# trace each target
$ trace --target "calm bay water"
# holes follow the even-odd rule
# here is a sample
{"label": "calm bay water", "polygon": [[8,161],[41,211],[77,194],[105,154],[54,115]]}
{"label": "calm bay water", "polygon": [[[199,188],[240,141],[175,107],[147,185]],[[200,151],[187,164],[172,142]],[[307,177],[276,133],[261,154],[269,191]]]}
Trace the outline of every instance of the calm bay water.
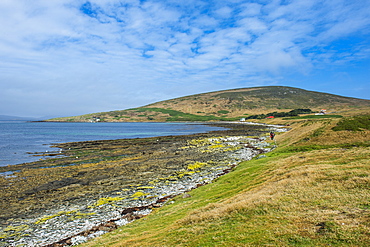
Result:
{"label": "calm bay water", "polygon": [[215,130],[221,130],[222,128],[198,124],[184,123],[65,123],[43,122],[7,121],[0,121],[0,166],[11,165],[34,161],[40,159],[29,153],[52,151],[58,150],[49,146],[56,143],[96,140],[106,140],[132,138],[140,138],[173,135],[182,135],[198,133],[203,133]]}

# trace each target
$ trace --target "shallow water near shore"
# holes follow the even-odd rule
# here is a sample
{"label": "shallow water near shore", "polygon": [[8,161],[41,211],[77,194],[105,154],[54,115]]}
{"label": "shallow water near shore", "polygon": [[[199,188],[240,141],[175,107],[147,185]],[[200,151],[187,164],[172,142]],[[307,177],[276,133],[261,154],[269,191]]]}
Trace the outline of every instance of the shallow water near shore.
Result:
{"label": "shallow water near shore", "polygon": [[239,162],[251,159],[257,155],[270,151],[274,146],[265,139],[270,127],[262,126],[250,126],[243,124],[221,124],[220,127],[227,127],[222,131],[217,131],[190,135],[96,141],[57,144],[63,151],[64,157],[17,165],[2,168],[8,176],[0,176],[0,197],[4,199],[0,201],[0,246],[70,246],[91,239],[148,214],[154,208],[162,206],[170,198],[211,182],[216,178],[231,171]]}
{"label": "shallow water near shore", "polygon": [[89,141],[98,140],[108,140],[132,138],[141,138],[171,135],[184,135],[198,133],[204,133],[210,131],[223,129],[218,127],[199,124],[185,123],[67,123],[45,122],[7,121],[0,121],[0,166],[13,165],[28,162],[37,161],[41,157],[33,155],[36,153],[49,152],[58,152],[58,148],[52,148],[50,144],[69,142]]}

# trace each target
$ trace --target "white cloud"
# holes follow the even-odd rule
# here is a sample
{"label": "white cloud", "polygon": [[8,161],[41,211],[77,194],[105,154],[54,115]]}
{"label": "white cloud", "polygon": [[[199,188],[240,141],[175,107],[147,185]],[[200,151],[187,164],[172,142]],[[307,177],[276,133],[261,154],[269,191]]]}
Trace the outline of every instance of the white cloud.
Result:
{"label": "white cloud", "polygon": [[[18,103],[14,103],[16,98],[26,99],[22,109],[28,110],[29,102],[33,102],[32,113],[38,115],[37,107],[55,99],[54,112],[62,112],[61,107],[65,106],[63,113],[70,110],[72,114],[91,112],[95,109],[124,108],[188,94],[237,87],[264,85],[274,85],[289,78],[291,70],[305,77],[316,69],[322,69],[335,64],[339,66],[370,58],[368,43],[370,19],[370,4],[365,1],[344,1],[340,0],[312,1],[274,1],[265,4],[248,1],[225,1],[212,4],[205,1],[161,1],[157,0],[141,1],[96,0],[86,1],[58,0],[54,1],[40,0],[31,1],[21,0],[2,0],[0,4],[0,94],[1,101],[0,114],[12,104],[18,106],[13,109],[25,115]],[[341,42],[348,37],[356,37],[354,42]]]}
{"label": "white cloud", "polygon": [[253,16],[258,16],[261,12],[262,5],[257,3],[246,3],[241,5],[242,9],[242,10],[239,15],[244,17],[245,16],[250,16],[255,17]]}
{"label": "white cloud", "polygon": [[214,13],[215,13],[217,17],[225,18],[229,18],[231,15],[233,11],[233,9],[227,6],[224,6],[214,11]]}

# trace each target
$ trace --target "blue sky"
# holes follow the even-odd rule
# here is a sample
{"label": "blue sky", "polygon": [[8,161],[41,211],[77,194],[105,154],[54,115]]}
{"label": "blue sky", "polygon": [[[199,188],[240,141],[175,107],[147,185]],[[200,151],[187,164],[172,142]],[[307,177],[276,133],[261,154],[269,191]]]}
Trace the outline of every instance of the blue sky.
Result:
{"label": "blue sky", "polygon": [[370,99],[370,0],[253,0],[248,1],[236,0],[211,1],[191,0],[93,0],[89,1],[71,0],[0,0],[0,115],[35,116],[67,116],[137,107],[163,100],[199,93],[237,88],[261,86],[288,86],[358,98]]}

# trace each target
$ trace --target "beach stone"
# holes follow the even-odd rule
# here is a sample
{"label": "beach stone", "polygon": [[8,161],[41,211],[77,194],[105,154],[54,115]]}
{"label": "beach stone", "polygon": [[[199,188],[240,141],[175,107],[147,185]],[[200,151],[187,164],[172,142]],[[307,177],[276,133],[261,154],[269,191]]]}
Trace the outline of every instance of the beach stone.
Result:
{"label": "beach stone", "polygon": [[182,198],[190,198],[191,196],[192,195],[186,193],[182,195]]}
{"label": "beach stone", "polygon": [[[246,137],[254,134],[259,135],[267,132],[259,127],[250,128],[245,125],[236,125],[231,129],[209,133],[184,136],[176,136],[136,139],[127,139],[107,141],[97,141],[60,144],[65,153],[63,158],[24,164],[14,168],[21,172],[14,173],[15,178],[0,179],[0,186],[7,189],[0,191],[1,198],[8,198],[0,202],[0,216],[7,225],[0,225],[0,232],[5,242],[28,246],[47,246],[53,244],[61,244],[61,240],[66,239],[66,244],[78,243],[108,231],[149,214],[152,208],[157,208],[163,205],[176,195],[181,195],[188,199],[190,195],[186,192],[211,182],[216,178],[231,171],[240,161],[249,159],[256,155],[265,151],[268,144],[263,141]],[[18,227],[18,235],[3,231],[7,226]],[[81,163],[75,164],[76,152]],[[222,124],[226,127],[231,124]]]}
{"label": "beach stone", "polygon": [[41,191],[46,191],[55,190],[60,188],[65,187],[72,184],[77,184],[81,182],[81,180],[73,178],[67,177],[69,178],[63,178],[60,180],[52,181],[48,183],[44,184],[35,188],[33,188],[24,192],[26,195],[30,195],[35,194]]}

